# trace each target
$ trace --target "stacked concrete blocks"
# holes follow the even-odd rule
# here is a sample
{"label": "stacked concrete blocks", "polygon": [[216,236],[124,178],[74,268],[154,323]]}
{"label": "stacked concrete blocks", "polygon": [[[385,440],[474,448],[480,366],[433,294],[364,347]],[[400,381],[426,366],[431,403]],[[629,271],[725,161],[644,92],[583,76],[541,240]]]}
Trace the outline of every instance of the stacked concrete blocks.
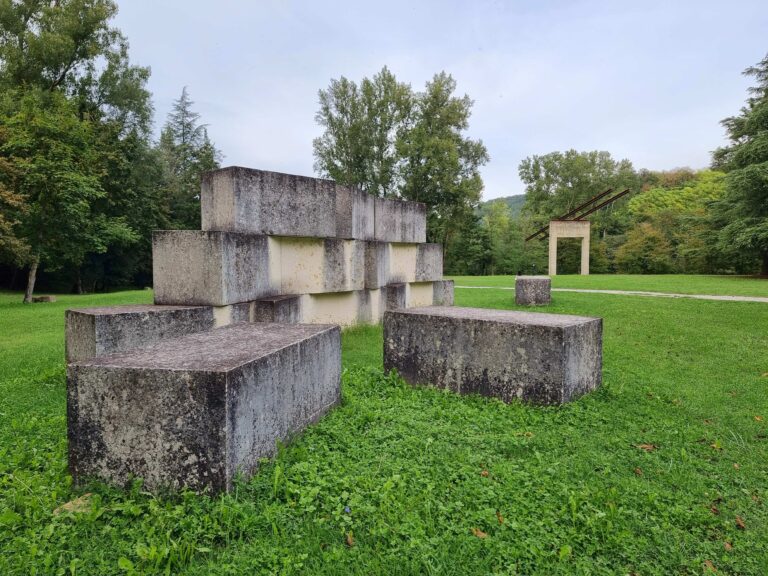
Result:
{"label": "stacked concrete blocks", "polygon": [[384,319],[384,370],[396,369],[405,380],[412,384],[430,384],[459,393],[476,393],[499,398],[506,402],[518,399],[535,404],[559,404],[570,401],[598,387],[601,382],[602,350],[602,320],[598,318],[485,309],[434,306],[386,312]]}
{"label": "stacked concrete blocks", "polygon": [[453,283],[442,280],[442,249],[426,242],[426,215],[424,204],[378,199],[331,181],[230,167],[204,176],[201,194],[202,230],[155,231],[153,238],[154,305],[72,310],[67,313],[66,342],[68,369],[68,424],[70,469],[77,484],[92,476],[122,485],[134,476],[142,477],[147,488],[229,489],[236,473],[252,474],[261,458],[273,454],[276,442],[285,440],[318,418],[340,399],[340,324],[378,323],[386,310],[453,302]]}
{"label": "stacked concrete blocks", "polygon": [[[422,203],[376,198],[353,188],[338,185],[332,181],[235,167],[211,172],[204,177],[201,191],[202,231],[157,231],[153,238],[155,304],[192,304],[219,307],[248,303],[252,311],[250,319],[271,318],[274,305],[287,306],[286,301],[274,299],[291,296],[293,312],[285,317],[297,322],[354,324],[379,323],[390,302],[407,307],[452,303],[452,284],[442,283],[442,246],[426,243],[426,209]],[[405,284],[404,301],[398,295]]]}

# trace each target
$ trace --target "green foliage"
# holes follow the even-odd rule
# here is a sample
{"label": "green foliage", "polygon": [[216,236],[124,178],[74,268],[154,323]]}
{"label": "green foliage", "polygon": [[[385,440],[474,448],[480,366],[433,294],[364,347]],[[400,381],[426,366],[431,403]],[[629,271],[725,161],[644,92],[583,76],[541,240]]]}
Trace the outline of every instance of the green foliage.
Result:
{"label": "green foliage", "polygon": [[497,202],[504,202],[508,207],[513,218],[519,217],[526,199],[524,194],[519,194],[517,195],[503,197],[481,202],[478,207],[478,213],[481,217],[485,215],[493,204]]}
{"label": "green foliage", "polygon": [[[14,162],[9,158],[0,154],[0,261],[7,261],[19,266],[28,261],[30,249],[19,229],[20,219],[27,214],[29,210],[25,196],[17,191],[16,181],[19,175]],[[0,150],[4,149],[8,142],[9,132],[7,126],[0,125]]]}
{"label": "green foliage", "polygon": [[67,265],[80,266],[88,252],[103,252],[113,243],[134,241],[135,235],[122,218],[111,218],[94,210],[95,202],[106,196],[100,182],[98,151],[93,147],[94,137],[90,123],[81,121],[73,103],[60,94],[34,91],[26,93],[7,93],[2,105],[4,122],[9,136],[0,149],[0,155],[14,168],[16,193],[24,199],[26,210],[16,212],[18,234],[29,246],[29,261],[39,261],[52,270]]}
{"label": "green foliage", "polygon": [[[760,574],[765,571],[768,522],[764,476],[766,423],[755,419],[764,405],[763,383],[765,334],[751,328],[768,322],[765,305],[557,293],[548,311],[604,317],[604,385],[599,391],[563,407],[539,408],[409,386],[381,370],[381,329],[375,326],[344,331],[343,404],[261,466],[253,480],[238,482],[233,493],[214,497],[190,494],[151,496],[137,482],[125,491],[95,483],[83,489],[72,489],[66,469],[66,428],[63,356],[63,310],[68,307],[151,302],[151,291],[64,298],[49,306],[21,307],[15,293],[0,297],[0,574],[19,574],[368,574],[700,574],[706,560],[726,574]],[[697,283],[697,291],[713,293],[739,283],[765,293],[764,282],[730,278],[609,276],[605,282]],[[457,290],[457,304],[511,309],[513,300],[506,290]],[[55,509],[88,493],[83,511],[53,514]],[[554,278],[559,281],[598,282],[597,277]],[[648,452],[637,447],[643,443],[657,447]],[[499,277],[474,279],[487,284]]]}
{"label": "green foliage", "polygon": [[479,203],[482,186],[479,168],[489,160],[484,145],[465,136],[473,103],[467,96],[459,97],[453,95],[457,85],[452,77],[444,72],[436,75],[426,84],[424,92],[414,93],[409,85],[398,82],[393,74],[385,67],[371,79],[364,78],[359,85],[343,77],[332,81],[328,89],[319,91],[320,108],[315,119],[324,129],[323,135],[313,141],[317,172],[343,184],[357,186],[372,194],[384,197],[399,197],[426,203],[428,207],[428,240],[449,244],[461,230],[471,226],[473,211]]}
{"label": "green foliage", "polygon": [[492,262],[492,245],[491,237],[487,229],[475,217],[465,219],[457,231],[444,245],[444,270],[450,274],[466,274],[479,275],[488,273]]}
{"label": "green foliage", "polygon": [[453,96],[457,83],[443,71],[426,84],[426,90],[416,96],[415,119],[412,126],[397,143],[397,148],[403,159],[403,184],[401,193],[404,198],[426,203],[428,210],[428,240],[446,243],[472,215],[479,202],[483,185],[478,169],[490,159],[482,142],[473,140],[462,134],[468,128],[472,102],[467,95],[460,97]]}
{"label": "green foliage", "polygon": [[534,215],[543,223],[568,212],[590,198],[612,187],[617,192],[629,188],[635,191],[638,187],[639,181],[631,162],[627,160],[615,161],[608,152],[602,151],[579,152],[575,150],[569,150],[565,152],[554,152],[540,156],[536,155],[526,158],[520,163],[519,172],[520,178],[526,185],[526,201],[524,209],[527,213]]}
{"label": "green foliage", "polygon": [[319,91],[320,109],[315,116],[317,123],[325,129],[323,135],[314,140],[315,170],[343,184],[359,186],[364,191],[382,197],[396,197],[401,184],[399,170],[400,158],[396,149],[396,143],[406,129],[413,114],[414,96],[409,85],[398,82],[388,68],[384,68],[370,79],[364,77],[359,86],[343,76],[338,80],[332,79],[328,89]]}
{"label": "green foliage", "polygon": [[3,0],[0,5],[0,59],[2,70],[0,77],[7,86],[33,88],[51,91],[61,87],[73,90],[78,81],[93,69],[95,59],[111,51],[123,39],[118,31],[109,27],[108,22],[117,13],[117,4],[111,0],[27,0],[21,1]]}
{"label": "green foliage", "polygon": [[762,263],[762,274],[768,275],[768,55],[761,62],[745,71],[745,75],[753,77],[758,83],[749,90],[750,96],[738,116],[727,118],[721,123],[726,127],[731,145],[717,150],[714,154],[714,164],[727,172],[725,197],[715,205],[716,218],[720,225],[719,248],[728,254],[737,251],[746,252],[759,258]]}
{"label": "green foliage", "polygon": [[620,272],[634,274],[660,274],[672,272],[671,246],[663,234],[649,223],[644,222],[627,233],[627,241],[617,250],[616,261]]}
{"label": "green foliage", "polygon": [[721,172],[706,170],[693,174],[683,186],[662,186],[650,189],[632,198],[628,204],[628,209],[631,216],[640,220],[652,219],[662,212],[672,213],[676,215],[703,215],[711,202],[721,199],[724,192],[724,182],[725,174]]}
{"label": "green foliage", "polygon": [[186,229],[200,229],[200,180],[202,172],[218,169],[221,155],[209,138],[205,125],[199,123],[199,114],[192,110],[192,103],[185,86],[179,99],[175,101],[173,108],[162,131],[158,149],[162,160],[165,195],[169,203],[168,214],[172,227]]}
{"label": "green foliage", "polygon": [[[131,171],[124,166],[133,159],[127,151],[133,144],[148,146],[152,108],[146,85],[150,69],[129,64],[127,39],[109,24],[118,9],[112,0],[6,1],[0,2],[0,85],[5,90],[1,111],[8,127],[3,148],[7,160],[0,165],[0,179],[24,197],[24,204],[11,205],[12,231],[18,241],[0,253],[3,261],[19,266],[30,264],[28,295],[33,291],[38,263],[50,272],[60,270],[60,275],[82,288],[82,272],[97,260],[114,264],[119,261],[106,252],[127,252],[127,247],[137,241],[156,218],[136,218],[141,210],[126,208],[132,205],[151,205],[149,187],[124,176]],[[136,251],[147,260],[146,249]],[[152,166],[141,165],[151,175]],[[3,238],[8,239],[11,233],[4,231]]]}

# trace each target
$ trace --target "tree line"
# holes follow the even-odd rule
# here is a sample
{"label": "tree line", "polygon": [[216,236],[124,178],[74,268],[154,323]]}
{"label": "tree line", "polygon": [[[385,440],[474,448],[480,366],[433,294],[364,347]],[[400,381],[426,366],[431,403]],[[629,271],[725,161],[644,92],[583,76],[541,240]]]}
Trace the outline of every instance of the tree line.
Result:
{"label": "tree line", "polygon": [[[483,182],[479,170],[491,159],[483,142],[467,136],[473,103],[469,96],[456,94],[456,81],[444,71],[435,75],[419,91],[398,80],[388,68],[358,82],[342,77],[320,91],[316,120],[322,133],[313,143],[316,173],[376,195],[424,202],[428,209],[428,240],[444,244],[446,274],[510,274],[546,272],[546,243],[524,240],[530,233],[606,188],[633,190],[631,195],[591,215],[593,272],[670,273],[768,273],[768,57],[745,72],[756,81],[740,113],[723,121],[729,143],[714,152],[710,169],[660,172],[636,169],[629,160],[615,160],[608,152],[571,150],[531,156],[519,164],[526,197],[519,213],[502,200],[482,203]],[[25,301],[30,299],[38,279],[48,289],[79,292],[151,284],[151,230],[200,227],[199,174],[218,167],[223,154],[213,145],[185,87],[155,141],[152,134],[154,108],[147,86],[150,69],[130,63],[128,40],[110,23],[118,8],[114,0],[0,0],[0,287],[26,287]],[[558,267],[564,272],[577,270],[578,249],[564,240]]]}
{"label": "tree line", "polygon": [[157,143],[151,139],[153,108],[147,84],[151,70],[130,63],[127,38],[109,23],[118,10],[113,0],[26,0],[22,2],[0,0],[0,235],[0,267],[6,288],[21,284],[19,273],[24,273],[25,301],[30,301],[40,271],[46,286],[59,290],[90,291],[111,286],[151,284],[151,230],[161,228],[189,228],[199,226],[199,173],[217,167],[221,156],[209,138],[185,88],[168,117]]}
{"label": "tree line", "polygon": [[[480,203],[483,185],[479,170],[490,158],[483,143],[466,135],[473,102],[466,96],[455,96],[456,82],[446,73],[437,74],[420,93],[400,81],[386,68],[358,83],[342,77],[320,92],[320,110],[316,116],[325,133],[314,142],[316,171],[343,183],[358,186],[376,195],[426,202],[428,209],[428,240],[444,244],[446,273],[459,275],[545,273],[547,266],[547,244],[538,240],[524,241],[528,235],[606,189],[628,190],[632,193],[592,214],[591,270],[598,273],[683,273],[768,274],[768,57],[744,72],[757,81],[739,115],[722,120],[730,143],[714,152],[710,169],[696,171],[686,168],[668,171],[637,170],[629,160],[615,160],[608,151],[569,151],[530,156],[519,163],[519,177],[525,185],[525,199],[520,214],[513,213],[505,199]],[[576,240],[564,239],[559,254],[558,271],[577,272],[580,254]]]}

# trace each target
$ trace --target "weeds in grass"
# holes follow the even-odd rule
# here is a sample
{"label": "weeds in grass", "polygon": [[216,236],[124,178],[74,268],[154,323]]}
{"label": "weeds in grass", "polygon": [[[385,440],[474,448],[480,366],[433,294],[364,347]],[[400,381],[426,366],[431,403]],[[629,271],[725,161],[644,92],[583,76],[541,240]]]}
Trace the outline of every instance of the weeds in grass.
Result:
{"label": "weeds in grass", "polygon": [[[145,492],[137,479],[126,491],[96,483],[73,490],[67,470],[62,320],[50,316],[41,332],[25,333],[46,314],[61,314],[64,308],[15,308],[0,298],[0,498],[0,574],[18,574],[586,574],[718,574],[760,575],[768,573],[768,427],[761,417],[767,413],[766,378],[768,307],[758,304],[640,299],[559,293],[547,311],[604,316],[604,387],[566,407],[538,408],[405,385],[396,375],[381,371],[381,328],[359,328],[344,332],[343,404],[261,466],[258,474],[248,481],[238,480],[232,493],[213,497],[189,493],[154,495]],[[514,308],[509,291],[458,290],[457,304]],[[145,293],[127,293],[111,301],[138,301]]]}

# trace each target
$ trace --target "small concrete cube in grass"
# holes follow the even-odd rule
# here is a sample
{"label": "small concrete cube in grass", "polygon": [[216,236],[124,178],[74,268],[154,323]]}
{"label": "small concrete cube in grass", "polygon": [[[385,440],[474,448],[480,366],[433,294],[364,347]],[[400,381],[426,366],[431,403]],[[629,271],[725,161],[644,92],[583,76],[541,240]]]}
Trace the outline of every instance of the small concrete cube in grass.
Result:
{"label": "small concrete cube in grass", "polygon": [[547,305],[551,303],[551,279],[547,276],[517,276],[515,282],[515,300],[517,305],[524,306],[530,306]]}
{"label": "small concrete cube in grass", "polygon": [[92,477],[123,486],[134,476],[143,478],[146,489],[229,490],[237,473],[251,475],[261,459],[273,455],[278,441],[285,441],[321,416],[340,401],[341,350],[339,326],[264,323],[236,325],[159,342],[150,348],[102,356],[67,366],[67,406],[70,471],[77,485]]}
{"label": "small concrete cube in grass", "polygon": [[384,370],[396,369],[405,380],[413,385],[426,384],[460,393],[474,393],[495,397],[507,402],[517,399],[534,404],[559,404],[571,401],[597,388],[601,382],[602,352],[602,319],[596,318],[515,311],[441,306],[432,306],[385,312],[384,317]]}

